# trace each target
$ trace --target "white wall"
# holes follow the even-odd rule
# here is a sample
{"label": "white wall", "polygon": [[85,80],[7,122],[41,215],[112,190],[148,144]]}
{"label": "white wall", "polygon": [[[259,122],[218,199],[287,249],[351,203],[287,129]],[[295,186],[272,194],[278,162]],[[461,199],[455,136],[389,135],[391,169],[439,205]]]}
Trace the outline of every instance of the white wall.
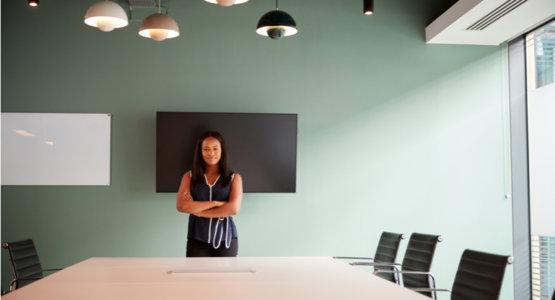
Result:
{"label": "white wall", "polygon": [[[438,277],[438,286],[451,288],[462,251],[467,248],[506,255],[512,255],[512,225],[511,202],[505,198],[510,189],[508,156],[506,56],[504,48],[498,52],[464,67],[438,80],[429,83],[383,104],[345,119],[338,119],[331,127],[301,136],[300,141],[298,200],[277,199],[270,201],[245,201],[249,215],[238,217],[244,239],[256,239],[264,249],[250,245],[242,245],[242,255],[267,255],[367,255],[374,252],[380,233],[384,230],[409,234],[413,232],[442,234],[446,239],[438,246],[432,270]],[[512,299],[512,268],[508,266],[501,299]],[[285,206],[291,211],[285,215],[274,215],[268,212],[276,211]],[[399,255],[401,261],[406,245],[405,240]],[[286,250],[276,251],[281,245],[288,245]],[[274,236],[260,236],[265,232],[272,232]],[[293,232],[282,228],[298,228]]]}

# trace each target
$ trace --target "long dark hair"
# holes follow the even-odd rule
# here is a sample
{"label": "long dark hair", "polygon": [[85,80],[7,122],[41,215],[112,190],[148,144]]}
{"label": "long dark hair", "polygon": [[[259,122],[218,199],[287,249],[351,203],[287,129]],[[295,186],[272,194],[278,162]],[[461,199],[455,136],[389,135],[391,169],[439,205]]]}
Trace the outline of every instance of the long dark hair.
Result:
{"label": "long dark hair", "polygon": [[220,179],[225,186],[230,182],[231,178],[232,171],[229,169],[227,161],[227,150],[223,136],[219,132],[215,131],[207,131],[201,135],[196,144],[194,157],[193,160],[192,177],[191,181],[193,186],[196,185],[205,183],[204,173],[205,175],[205,164],[204,160],[202,156],[202,142],[206,139],[210,137],[217,139],[219,141],[221,148],[221,156],[218,164],[220,176]]}

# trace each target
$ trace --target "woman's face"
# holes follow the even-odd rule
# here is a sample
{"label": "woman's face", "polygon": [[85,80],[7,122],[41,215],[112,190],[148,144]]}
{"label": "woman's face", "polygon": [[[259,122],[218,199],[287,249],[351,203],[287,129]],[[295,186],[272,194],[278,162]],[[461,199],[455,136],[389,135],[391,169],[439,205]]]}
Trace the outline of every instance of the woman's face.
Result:
{"label": "woman's face", "polygon": [[204,162],[208,165],[216,165],[219,163],[221,156],[221,147],[220,143],[217,139],[212,137],[208,137],[202,141],[201,148],[202,146],[202,155]]}

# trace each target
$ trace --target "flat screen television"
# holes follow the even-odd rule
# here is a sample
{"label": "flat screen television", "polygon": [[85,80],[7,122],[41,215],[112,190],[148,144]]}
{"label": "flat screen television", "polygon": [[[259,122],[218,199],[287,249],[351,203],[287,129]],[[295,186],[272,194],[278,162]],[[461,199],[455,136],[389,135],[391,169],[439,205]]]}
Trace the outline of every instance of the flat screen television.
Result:
{"label": "flat screen television", "polygon": [[297,114],[234,113],[162,112],[157,112],[156,129],[156,192],[177,192],[183,174],[192,168],[194,149],[198,138],[206,131],[218,131],[223,135],[228,151],[228,162],[232,171],[240,173],[243,179],[244,192],[253,193],[296,193],[297,120]]}

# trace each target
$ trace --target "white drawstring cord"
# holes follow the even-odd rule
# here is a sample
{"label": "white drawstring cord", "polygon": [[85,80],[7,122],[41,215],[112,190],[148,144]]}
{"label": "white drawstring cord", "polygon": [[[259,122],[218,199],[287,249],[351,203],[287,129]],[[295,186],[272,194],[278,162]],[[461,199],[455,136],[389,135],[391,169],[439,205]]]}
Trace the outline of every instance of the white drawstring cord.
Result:
{"label": "white drawstring cord", "polygon": [[[230,221],[228,217],[226,217],[226,233],[225,246],[228,250],[230,248],[232,239],[232,233],[230,229],[229,231],[229,225]],[[228,238],[229,235],[229,240]]]}
{"label": "white drawstring cord", "polygon": [[[221,246],[222,236],[224,233],[223,228],[220,234],[219,239],[216,244],[216,238],[217,236],[219,223],[225,219],[226,221],[225,236],[224,245],[225,243],[225,248],[229,249],[230,248],[232,236],[229,235],[230,231],[229,230],[229,217],[223,218],[218,218],[217,222],[215,226],[215,230],[213,240],[211,240],[211,235],[212,219],[211,217],[209,221],[208,236],[208,242],[213,245],[214,249],[217,249]],[[204,175],[206,182],[209,187],[209,201],[212,202],[212,187],[215,185],[219,178],[219,175],[213,185],[209,185],[206,175]]]}
{"label": "white drawstring cord", "polygon": [[[206,182],[209,187],[209,202],[212,202],[212,186],[209,185],[207,180],[206,175],[204,175],[205,177]],[[211,238],[211,231],[212,219],[211,217],[209,221],[208,237],[208,241],[210,244]]]}
{"label": "white drawstring cord", "polygon": [[208,242],[211,243],[211,232],[212,218],[210,218],[209,222],[208,237]]}
{"label": "white drawstring cord", "polygon": [[215,229],[214,237],[214,241],[212,242],[214,249],[218,249],[220,247],[222,239],[222,236],[224,232],[223,230],[223,226],[221,227],[223,231],[220,231],[219,239],[217,243],[216,242],[216,238],[218,230],[219,223],[225,219],[226,223],[225,233],[225,237],[224,242],[225,248],[229,249],[231,245],[232,235],[230,230],[229,229],[229,225],[230,221],[228,216],[224,218],[218,218]]}
{"label": "white drawstring cord", "polygon": [[[220,247],[222,239],[222,236],[224,232],[223,230],[223,226],[221,227],[222,229],[220,232],[219,239],[217,243],[216,242],[216,238],[218,231],[218,227],[221,221],[226,220],[226,224],[230,223],[227,217],[224,218],[218,218],[215,229],[214,238],[214,239],[212,242],[214,249],[218,249]],[[227,235],[228,227],[226,227],[226,231],[225,244],[226,248],[229,248],[227,239],[228,233]]]}

